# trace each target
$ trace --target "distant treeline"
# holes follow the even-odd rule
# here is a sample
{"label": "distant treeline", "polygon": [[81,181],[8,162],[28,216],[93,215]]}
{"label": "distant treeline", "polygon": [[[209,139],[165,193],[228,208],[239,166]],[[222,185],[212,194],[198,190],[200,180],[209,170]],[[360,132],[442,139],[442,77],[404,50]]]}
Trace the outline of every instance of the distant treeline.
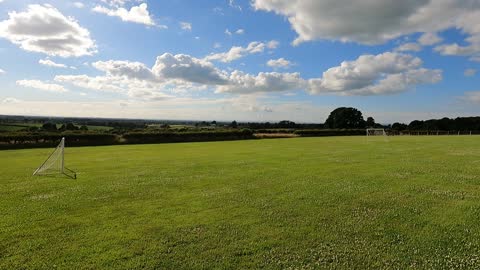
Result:
{"label": "distant treeline", "polygon": [[152,126],[167,129],[174,125],[179,126],[184,126],[183,130],[214,129],[251,129],[255,132],[270,133],[276,129],[289,131],[296,130],[343,129],[382,128],[395,131],[412,130],[466,131],[475,131],[480,130],[480,117],[461,117],[453,119],[447,118],[427,120],[415,120],[408,124],[404,123],[384,124],[377,123],[373,117],[364,118],[362,112],[357,109],[348,107],[341,107],[332,111],[324,123],[298,123],[287,120],[276,122],[241,122],[233,121],[229,122],[221,121],[194,121],[170,120],[115,119],[88,118],[35,117],[31,116],[0,116],[0,124],[19,127],[26,126],[24,131],[57,132],[81,130],[88,130],[90,126],[105,127],[111,127],[110,133],[117,134],[123,134],[129,132],[147,130]]}
{"label": "distant treeline", "polygon": [[[315,124],[297,123],[287,120],[271,123],[248,122],[186,121],[111,119],[81,118],[53,118],[10,116],[0,116],[0,125],[4,127],[0,132],[0,149],[26,148],[37,147],[51,147],[56,145],[61,137],[66,137],[67,146],[87,146],[125,144],[188,142],[238,140],[261,138],[273,138],[281,135],[287,137],[336,136],[360,136],[365,135],[365,128],[384,128],[389,135],[427,135],[480,134],[480,117],[461,117],[453,119],[445,118],[422,121],[418,120],[413,121],[409,124],[397,123],[390,125],[377,124],[374,118],[370,116],[365,119],[361,111],[355,108],[347,107],[341,107],[332,111],[323,124]],[[100,127],[111,127],[105,129]]]}
{"label": "distant treeline", "polygon": [[[162,123],[166,121],[156,120],[128,119],[120,119],[98,118],[67,117],[48,117],[26,116],[14,116],[0,115],[0,123],[9,123],[42,124],[48,123],[52,124],[61,125],[67,123],[74,123],[79,126],[104,126],[108,127],[129,128],[144,128],[149,124]],[[168,122],[174,122],[172,121],[167,121]]]}
{"label": "distant treeline", "polygon": [[394,123],[391,127],[392,130],[400,131],[407,130],[412,130],[419,131],[417,130],[444,131],[480,131],[480,117],[459,117],[454,119],[446,118],[438,119],[434,119],[423,121],[418,120],[412,121],[409,125],[398,123]]}

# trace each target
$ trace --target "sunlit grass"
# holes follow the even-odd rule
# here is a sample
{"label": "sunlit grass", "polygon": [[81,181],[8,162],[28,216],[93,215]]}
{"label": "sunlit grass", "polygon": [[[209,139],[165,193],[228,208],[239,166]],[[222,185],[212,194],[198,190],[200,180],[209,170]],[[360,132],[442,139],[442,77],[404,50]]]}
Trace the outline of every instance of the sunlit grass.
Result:
{"label": "sunlit grass", "polygon": [[392,137],[387,143],[381,138],[345,137],[278,139],[225,142],[68,148],[66,154],[67,166],[77,171],[78,179],[34,177],[30,175],[49,153],[50,149],[0,151],[0,269],[37,268],[51,269],[55,267],[70,269],[143,268],[324,268],[480,268],[480,136],[413,137]]}

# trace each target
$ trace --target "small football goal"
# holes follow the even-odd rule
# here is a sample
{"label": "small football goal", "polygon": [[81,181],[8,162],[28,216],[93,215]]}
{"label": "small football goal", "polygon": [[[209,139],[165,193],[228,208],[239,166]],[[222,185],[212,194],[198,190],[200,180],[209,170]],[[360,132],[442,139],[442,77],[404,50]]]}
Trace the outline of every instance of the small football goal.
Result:
{"label": "small football goal", "polygon": [[76,179],[76,174],[73,170],[69,169],[65,166],[65,138],[62,138],[59,144],[46,160],[43,162],[41,166],[37,168],[33,174],[34,176],[38,176],[42,175],[47,176],[64,175],[72,179]]}
{"label": "small football goal", "polygon": [[384,129],[367,129],[366,132],[367,137],[374,136],[387,136],[387,135]]}

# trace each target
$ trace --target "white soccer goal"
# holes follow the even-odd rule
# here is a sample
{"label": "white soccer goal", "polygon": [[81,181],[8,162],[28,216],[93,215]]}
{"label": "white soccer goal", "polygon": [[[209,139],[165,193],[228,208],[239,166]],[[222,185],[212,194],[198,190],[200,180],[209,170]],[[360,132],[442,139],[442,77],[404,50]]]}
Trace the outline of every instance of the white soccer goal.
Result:
{"label": "white soccer goal", "polygon": [[62,138],[60,143],[56,148],[44,162],[39,168],[37,168],[33,174],[34,176],[43,175],[57,175],[62,174],[74,179],[76,179],[76,173],[73,171],[65,167],[64,148],[65,150],[65,138]]}
{"label": "white soccer goal", "polygon": [[384,129],[367,129],[366,132],[367,137],[372,136],[387,136],[387,135]]}

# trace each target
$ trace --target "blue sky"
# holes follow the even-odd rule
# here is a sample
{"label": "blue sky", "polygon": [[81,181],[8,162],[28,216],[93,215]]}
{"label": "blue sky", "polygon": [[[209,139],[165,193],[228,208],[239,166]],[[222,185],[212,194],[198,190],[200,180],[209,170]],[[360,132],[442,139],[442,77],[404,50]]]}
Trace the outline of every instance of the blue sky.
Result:
{"label": "blue sky", "polygon": [[194,1],[178,0],[165,1],[121,0],[38,1],[0,0],[0,114],[170,119],[260,121],[292,120],[299,122],[323,122],[330,111],[339,106],[354,106],[383,123],[406,122],[417,119],[479,115],[480,95],[478,68],[480,60],[480,1],[431,0],[411,1],[376,0],[369,1],[311,0]]}

